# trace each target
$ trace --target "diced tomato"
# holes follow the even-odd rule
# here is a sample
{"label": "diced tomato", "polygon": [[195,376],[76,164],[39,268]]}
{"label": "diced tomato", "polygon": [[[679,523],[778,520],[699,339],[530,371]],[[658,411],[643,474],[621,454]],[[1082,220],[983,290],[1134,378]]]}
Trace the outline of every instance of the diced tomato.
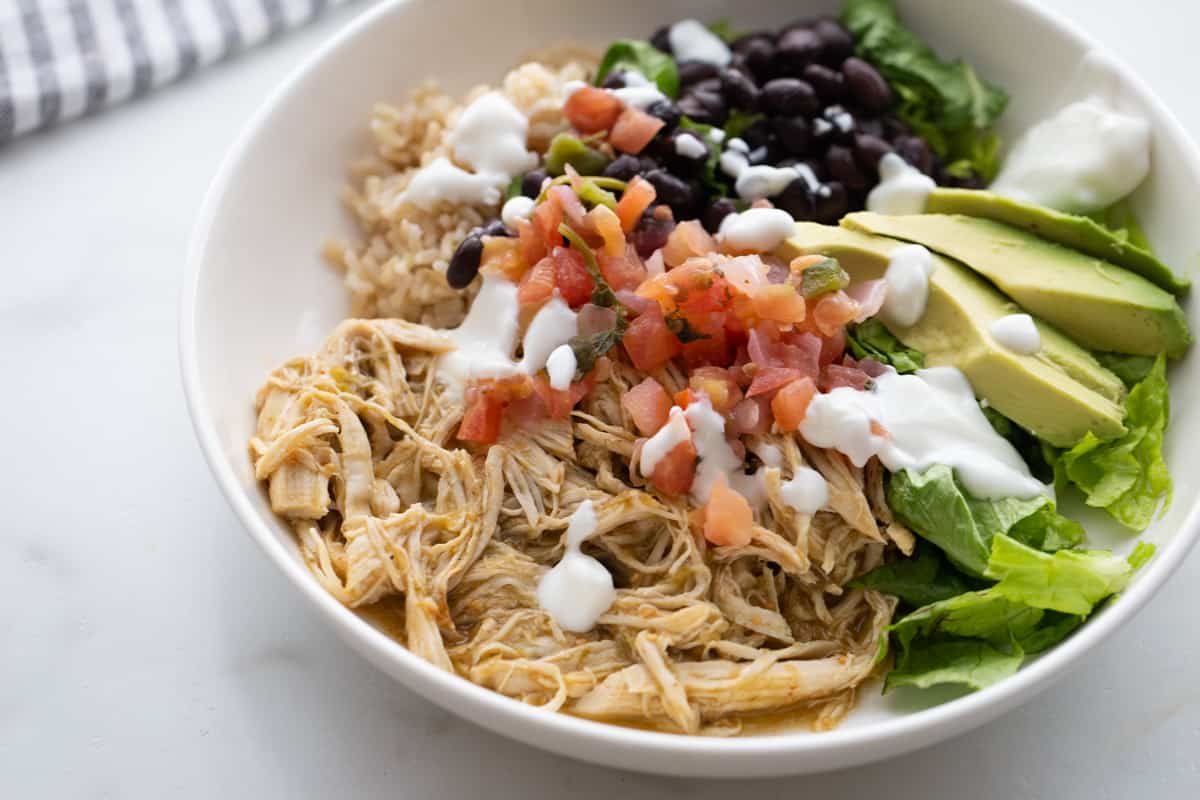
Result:
{"label": "diced tomato", "polygon": [[808,406],[816,392],[815,382],[811,378],[805,377],[786,384],[776,394],[771,403],[771,407],[776,425],[781,432],[793,432],[799,428],[806,415]]}
{"label": "diced tomato", "polygon": [[887,282],[882,279],[854,283],[846,289],[846,294],[860,306],[854,322],[862,322],[878,313],[887,296]]}
{"label": "diced tomato", "polygon": [[535,264],[549,252],[545,240],[532,220],[522,220],[517,223],[518,237],[526,264]]}
{"label": "diced tomato", "polygon": [[819,359],[819,363],[822,367],[828,364],[833,363],[841,359],[845,350],[847,340],[844,328],[839,328],[833,335],[820,341],[821,345]]}
{"label": "diced tomato", "polygon": [[693,443],[689,440],[680,443],[659,460],[648,479],[655,488],[667,494],[680,495],[687,493],[690,489],[694,478],[697,454]]}
{"label": "diced tomato", "polygon": [[705,334],[706,338],[700,338],[682,345],[682,355],[686,365],[690,368],[702,367],[708,365],[722,367],[730,363],[730,352],[725,331],[719,327],[711,333]]}
{"label": "diced tomato", "polygon": [[739,493],[729,488],[723,475],[717,477],[712,487],[708,502],[705,507],[703,532],[707,541],[718,546],[744,547],[752,540],[753,512],[747,500]]}
{"label": "diced tomato", "polygon": [[833,335],[847,324],[855,319],[859,312],[859,305],[843,291],[839,290],[825,295],[817,302],[812,310],[813,322],[821,334],[828,337]]}
{"label": "diced tomato", "polygon": [[797,369],[785,367],[767,367],[756,370],[752,382],[746,393],[746,398],[752,398],[773,393],[792,381],[798,380],[807,377],[803,371]]}
{"label": "diced tomato", "polygon": [[764,395],[756,397],[744,399],[735,406],[730,415],[732,431],[736,434],[764,435],[770,431],[772,419],[770,403]]}
{"label": "diced tomato", "polygon": [[828,392],[840,387],[848,387],[858,390],[864,390],[870,377],[859,368],[836,364],[830,364],[823,367],[819,384],[822,391]]}
{"label": "diced tomato", "polygon": [[[557,202],[547,200],[536,207],[530,219],[537,235],[536,238],[542,243],[543,255],[552,249],[562,244],[562,237],[559,231],[559,227],[563,221],[564,217],[562,206]],[[537,259],[530,259],[530,253],[526,253],[528,261],[534,264]]]}
{"label": "diced tomato", "polygon": [[603,307],[588,303],[582,307],[577,315],[577,328],[580,335],[590,335],[612,329],[616,322],[616,313],[613,309]]}
{"label": "diced tomato", "polygon": [[512,401],[505,411],[505,415],[513,424],[528,428],[534,428],[549,417],[548,409],[538,394],[534,392],[527,397]]}
{"label": "diced tomato", "polygon": [[789,283],[770,284],[759,287],[753,296],[753,311],[761,319],[768,320],[787,325],[803,321],[807,310],[805,300]]}
{"label": "diced tomato", "polygon": [[532,385],[534,395],[539,401],[544,410],[545,415],[552,419],[563,419],[569,416],[571,411],[579,401],[589,393],[594,386],[595,382],[591,375],[585,376],[583,380],[572,384],[567,390],[555,390],[549,384],[548,378],[542,373],[533,378]]}
{"label": "diced tomato", "polygon": [[554,249],[551,255],[554,265],[554,276],[555,284],[564,301],[573,308],[581,306],[591,298],[595,284],[585,265],[582,254],[576,250],[560,247]]}
{"label": "diced tomato", "polygon": [[622,339],[622,343],[634,366],[644,372],[650,372],[681,353],[681,344],[667,327],[664,316],[660,308],[651,308],[632,320]]}
{"label": "diced tomato", "polygon": [[611,129],[624,109],[623,103],[614,95],[600,88],[585,86],[573,92],[564,104],[563,114],[575,129],[583,133],[588,134]]}
{"label": "diced tomato", "polygon": [[685,410],[691,404],[699,402],[701,397],[698,393],[690,388],[685,388],[676,393],[673,398],[674,404]]}
{"label": "diced tomato", "polygon": [[483,240],[483,251],[481,256],[480,273],[501,276],[513,282],[520,280],[527,268],[519,239],[500,236],[485,236]]}
{"label": "diced tomato", "polygon": [[467,392],[466,410],[457,435],[460,440],[486,444],[493,443],[499,436],[506,401],[499,392],[470,387]]}
{"label": "diced tomato", "polygon": [[603,240],[603,254],[613,257],[626,255],[626,241],[619,219],[614,211],[603,204],[594,206],[587,214],[587,219]]}
{"label": "diced tomato", "polygon": [[585,224],[586,211],[581,200],[573,189],[566,185],[559,184],[550,188],[547,194],[547,202],[553,202],[561,208],[563,215],[568,222],[579,229],[581,233],[591,227]]}
{"label": "diced tomato", "polygon": [[598,254],[598,260],[601,273],[612,288],[617,291],[636,289],[646,278],[645,268],[633,245],[627,245],[623,254],[615,256],[610,256],[604,253]]}
{"label": "diced tomato", "polygon": [[618,117],[613,125],[608,137],[608,142],[619,151],[636,155],[642,151],[665,125],[664,121],[634,107],[627,107]]}
{"label": "diced tomato", "polygon": [[519,307],[539,306],[547,301],[552,297],[555,286],[555,277],[556,269],[554,260],[546,256],[534,264],[523,276],[518,286],[517,299]]}
{"label": "diced tomato", "polygon": [[[865,358],[856,365],[871,378],[876,378],[888,372],[889,368],[881,362],[871,358]],[[850,361],[849,356],[846,356],[846,362]]]}
{"label": "diced tomato", "polygon": [[689,377],[689,386],[693,391],[707,395],[713,408],[721,414],[729,413],[736,404],[742,400],[742,392],[728,370],[715,366],[702,366],[694,369]]}
{"label": "diced tomato", "polygon": [[810,334],[791,334],[781,338],[775,338],[779,334],[771,329],[774,326],[760,325],[750,332],[748,346],[749,356],[759,370],[771,367],[784,367],[801,371],[804,374],[815,379],[819,373],[818,357],[820,350],[820,339]]}
{"label": "diced tomato", "polygon": [[622,229],[628,233],[634,230],[643,213],[653,202],[656,196],[656,191],[653,185],[640,176],[635,176],[628,184],[616,208],[616,213],[621,222]]}
{"label": "diced tomato", "polygon": [[689,259],[695,257],[701,257],[717,251],[716,242],[697,220],[688,220],[678,224],[669,236],[666,244],[663,248],[663,255],[665,263],[672,268],[681,265]]}
{"label": "diced tomato", "polygon": [[647,436],[653,435],[667,422],[672,404],[671,398],[659,383],[651,377],[647,377],[640,383],[632,388],[621,397],[621,405],[630,415],[639,432]]}

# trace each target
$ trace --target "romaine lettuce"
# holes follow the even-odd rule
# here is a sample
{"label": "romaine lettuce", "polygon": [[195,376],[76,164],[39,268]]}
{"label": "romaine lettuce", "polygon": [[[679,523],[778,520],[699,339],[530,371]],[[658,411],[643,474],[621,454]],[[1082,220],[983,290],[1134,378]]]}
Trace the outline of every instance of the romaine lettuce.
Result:
{"label": "romaine lettuce", "polygon": [[954,597],[979,588],[979,584],[967,578],[949,564],[939,550],[926,542],[919,541],[914,555],[896,559],[861,576],[850,583],[851,587],[871,589],[898,597],[906,605],[916,608]]}
{"label": "romaine lettuce", "polygon": [[1053,501],[1043,495],[1027,499],[1008,498],[996,500],[982,500],[971,497],[957,483],[950,467],[937,465],[921,473],[906,469],[891,476],[886,490],[889,506],[897,518],[926,540],[938,546],[953,563],[969,575],[984,577],[994,537],[1004,534],[1035,548],[1051,551],[1075,546],[1083,539],[1083,530],[1079,525],[1057,513]]}
{"label": "romaine lettuce", "polygon": [[1011,600],[1034,608],[1054,610],[1067,614],[1087,615],[1101,599],[1124,589],[1135,569],[1128,560],[1109,551],[1061,550],[1052,554],[1043,553],[1004,535],[998,535],[993,539],[992,552],[986,570],[986,577],[999,581],[991,590]]}
{"label": "romaine lettuce", "polygon": [[1088,505],[1102,508],[1124,525],[1136,531],[1144,530],[1150,523],[1161,499],[1165,498],[1164,508],[1171,502],[1172,481],[1162,454],[1163,436],[1169,417],[1169,399],[1164,357],[1159,355],[1148,375],[1131,390],[1126,402],[1126,434],[1114,440],[1102,441],[1090,433],[1074,447],[1060,454],[1055,464],[1056,473],[1081,489]]}
{"label": "romaine lettuce", "polygon": [[893,367],[901,374],[911,373],[924,367],[924,356],[920,351],[904,346],[876,317],[847,329],[847,344],[856,359],[871,358]]}

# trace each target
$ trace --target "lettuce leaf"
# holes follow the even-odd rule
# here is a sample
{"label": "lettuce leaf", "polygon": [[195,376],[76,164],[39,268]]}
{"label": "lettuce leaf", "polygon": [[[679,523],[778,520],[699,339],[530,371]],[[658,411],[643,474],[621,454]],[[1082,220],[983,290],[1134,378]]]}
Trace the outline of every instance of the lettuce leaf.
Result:
{"label": "lettuce leaf", "polygon": [[871,589],[898,597],[904,604],[915,608],[946,600],[979,588],[978,584],[959,573],[936,548],[923,541],[918,543],[915,553],[911,557],[901,558],[879,567],[850,582],[851,587]]}
{"label": "lettuce leaf", "polygon": [[893,367],[901,374],[910,373],[924,367],[924,356],[920,351],[906,347],[875,317],[860,324],[847,328],[847,343],[854,357],[858,359],[871,358]]}
{"label": "lettuce leaf", "polygon": [[974,689],[982,689],[1015,673],[1023,662],[1025,654],[1019,646],[1011,643],[1005,650],[981,640],[950,637],[937,639],[922,639],[912,643],[898,660],[896,666],[885,676],[884,693],[903,685],[925,688],[941,684],[962,684]]}
{"label": "lettuce leaf", "polygon": [[942,61],[934,50],[901,23],[892,0],[847,0],[840,20],[856,38],[858,55],[873,64],[889,82],[898,99],[898,115],[926,140],[947,166],[949,173],[960,178],[970,177],[972,173],[989,182],[998,170],[999,141],[989,129],[1007,106],[1008,96],[1001,88],[980,78],[971,65],[962,60]]}
{"label": "lettuce leaf", "polygon": [[1163,436],[1169,417],[1169,397],[1165,369],[1165,357],[1160,355],[1146,377],[1131,390],[1126,400],[1126,434],[1114,440],[1102,441],[1089,432],[1075,447],[1060,453],[1054,468],[1084,493],[1088,505],[1103,508],[1120,523],[1135,531],[1143,531],[1152,520],[1161,499],[1164,510],[1170,505],[1172,494],[1172,481],[1162,454]]}
{"label": "lettuce leaf", "polygon": [[1131,389],[1146,378],[1154,367],[1156,359],[1151,356],[1102,352],[1094,352],[1095,356],[1101,365],[1118,376],[1127,387]]}
{"label": "lettuce leaf", "polygon": [[671,98],[678,96],[680,88],[678,69],[675,61],[670,55],[659,50],[648,42],[639,40],[619,40],[612,43],[605,53],[597,70],[594,84],[600,87],[609,73],[615,70],[631,69],[639,72],[648,79],[654,82],[662,93]]}
{"label": "lettuce leaf", "polygon": [[985,571],[986,577],[999,581],[990,591],[1030,607],[1058,611],[1066,614],[1087,615],[1101,599],[1124,590],[1135,569],[1127,559],[1107,551],[1087,551],[1061,550],[1051,555],[1031,548],[1007,536],[998,535],[993,539],[992,552]]}
{"label": "lettuce leaf", "polygon": [[1026,499],[1011,498],[982,500],[971,497],[957,483],[950,467],[937,464],[922,473],[906,470],[892,475],[887,486],[888,503],[895,516],[921,537],[939,547],[955,565],[969,575],[984,578],[995,536],[1005,534],[1036,549],[1052,551],[1074,546],[1083,540],[1083,530],[1078,524],[1057,513],[1053,501],[1043,495]]}

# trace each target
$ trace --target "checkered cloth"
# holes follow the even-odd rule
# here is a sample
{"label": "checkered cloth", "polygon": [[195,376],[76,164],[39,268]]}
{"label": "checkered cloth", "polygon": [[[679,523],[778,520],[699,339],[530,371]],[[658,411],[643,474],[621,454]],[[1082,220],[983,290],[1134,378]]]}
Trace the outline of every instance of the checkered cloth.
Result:
{"label": "checkered cloth", "polygon": [[136,97],[274,37],[347,0],[0,0],[0,146],[20,135],[63,122]]}

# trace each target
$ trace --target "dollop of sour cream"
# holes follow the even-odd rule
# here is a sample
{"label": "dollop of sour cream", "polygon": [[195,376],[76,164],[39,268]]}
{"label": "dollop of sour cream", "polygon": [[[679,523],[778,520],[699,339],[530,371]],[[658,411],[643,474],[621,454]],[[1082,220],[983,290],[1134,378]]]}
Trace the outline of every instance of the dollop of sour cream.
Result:
{"label": "dollop of sour cream", "polygon": [[752,208],[740,213],[727,215],[719,228],[719,236],[731,246],[737,250],[765,252],[776,248],[795,231],[795,221],[785,210],[774,208]]}
{"label": "dollop of sour cream", "polygon": [[616,598],[612,577],[603,564],[580,550],[581,545],[596,532],[598,523],[592,500],[585,500],[569,518],[567,531],[564,536],[566,549],[563,558],[540,579],[537,589],[538,604],[551,615],[561,628],[568,631],[582,633],[592,629],[601,615],[610,608]]}
{"label": "dollop of sour cream", "polygon": [[904,245],[895,249],[891,254],[884,278],[887,290],[880,314],[889,322],[904,327],[914,325],[924,314],[929,292],[929,278],[935,267],[931,253],[922,245]]}
{"label": "dollop of sour cream", "polygon": [[668,33],[668,39],[674,56],[677,61],[699,61],[719,67],[726,67],[732,59],[732,53],[727,45],[707,27],[696,19],[686,19],[672,25]]}
{"label": "dollop of sour cream", "polygon": [[923,470],[940,463],[951,467],[968,492],[978,498],[1031,497],[1046,492],[1046,487],[1034,478],[1013,445],[996,433],[984,415],[965,376],[955,367],[937,367],[902,376],[891,369],[875,379],[874,388],[866,392],[843,386],[813,397],[799,431],[806,441],[818,447],[833,448],[846,455],[858,467],[875,455],[889,471],[905,469]]}
{"label": "dollop of sour cream", "polygon": [[1095,96],[1070,104],[1053,116],[1038,123],[1017,140],[990,190],[1020,201],[1036,203],[1070,213],[1087,214],[1107,207],[1129,194],[1145,179],[1150,167],[1151,128],[1143,118],[1119,112],[1102,96]]}
{"label": "dollop of sour cream", "polygon": [[507,200],[501,210],[501,219],[508,228],[515,229],[518,223],[530,217],[535,206],[535,201],[531,198],[520,195]]}
{"label": "dollop of sour cream", "polygon": [[516,284],[495,275],[485,275],[479,292],[461,325],[447,334],[456,343],[456,349],[444,354],[438,360],[437,375],[450,391],[460,395],[468,383],[482,379],[499,379],[523,373],[532,375],[547,366],[550,355],[578,333],[577,316],[557,294],[543,305],[527,326],[522,341],[523,356],[519,363],[512,358],[519,331],[519,323]]}
{"label": "dollop of sour cream", "polygon": [[551,353],[546,363],[549,383],[552,388],[558,391],[566,391],[573,381],[577,368],[577,360],[573,350],[568,344],[562,344]]}
{"label": "dollop of sour cream", "polygon": [[708,149],[701,140],[694,135],[689,133],[678,134],[675,140],[675,148],[676,154],[682,157],[694,160],[704,158],[708,153]]}
{"label": "dollop of sour cream", "polygon": [[821,474],[809,467],[799,467],[790,480],[781,484],[780,489],[781,497],[785,503],[799,513],[813,515],[828,503],[829,491],[828,484]]}
{"label": "dollop of sour cream", "polygon": [[933,179],[911,166],[895,153],[887,153],[880,159],[878,167],[880,178],[878,185],[868,194],[866,206],[869,211],[891,215],[906,215],[923,213],[929,193],[937,186]]}
{"label": "dollop of sour cream", "polygon": [[537,165],[537,155],[525,149],[529,120],[506,98],[498,92],[488,92],[473,102],[463,111],[448,138],[456,160],[475,171],[467,171],[444,157],[439,157],[416,173],[406,188],[397,198],[396,203],[409,202],[422,207],[431,207],[442,201],[480,205],[499,205],[503,189],[514,176],[525,172]]}
{"label": "dollop of sour cream", "polygon": [[1002,317],[994,321],[990,327],[990,333],[997,343],[1013,352],[1023,355],[1033,355],[1041,350],[1041,340],[1039,332],[1033,319],[1029,314],[1018,313]]}
{"label": "dollop of sour cream", "polygon": [[[735,188],[740,198],[750,202],[763,198],[773,197],[781,193],[796,179],[802,179],[810,191],[815,191],[820,184],[810,167],[802,164],[786,167],[777,167],[764,164],[760,165],[740,167],[737,170]],[[734,152],[735,157],[740,154]]]}
{"label": "dollop of sour cream", "polygon": [[667,454],[681,444],[690,440],[691,430],[682,409],[676,406],[671,408],[667,422],[652,436],[644,443],[640,454],[639,467],[641,474],[646,477],[651,476],[657,466]]}

